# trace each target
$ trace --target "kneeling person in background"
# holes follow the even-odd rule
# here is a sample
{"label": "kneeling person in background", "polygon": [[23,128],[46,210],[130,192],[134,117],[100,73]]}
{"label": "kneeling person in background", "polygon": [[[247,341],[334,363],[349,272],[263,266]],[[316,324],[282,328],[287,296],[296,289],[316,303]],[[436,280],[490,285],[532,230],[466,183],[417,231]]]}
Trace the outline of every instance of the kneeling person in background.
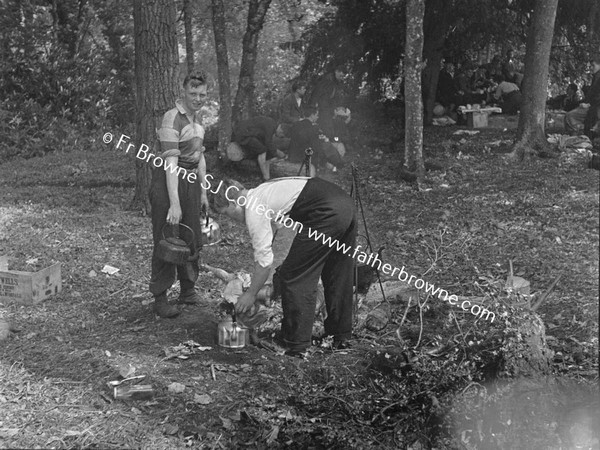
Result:
{"label": "kneeling person in background", "polygon": [[256,159],[260,168],[262,176],[265,181],[270,179],[270,160],[277,158],[282,158],[286,155],[277,149],[274,144],[273,139],[277,126],[276,121],[267,116],[259,116],[240,121],[233,129],[232,137],[232,141],[227,150],[227,155],[223,155],[226,160],[237,161],[244,159]]}
{"label": "kneeling person in background", "polygon": [[[297,233],[286,258],[278,270],[278,275],[281,282],[283,315],[282,326],[282,337],[289,356],[300,356],[310,347],[316,305],[318,280],[322,278],[327,316],[324,325],[326,334],[333,336],[335,346],[340,349],[351,336],[352,324],[354,263],[349,251],[355,246],[357,227],[355,207],[353,199],[336,185],[318,178],[290,177],[269,181],[249,190],[234,180],[223,180],[211,198],[213,210],[238,221],[246,223],[254,251],[254,268],[251,284],[247,291],[238,298],[235,310],[242,315],[253,307],[257,294],[269,277],[274,257],[272,249],[273,235],[273,226],[279,227],[290,222]],[[319,236],[325,236],[345,248],[337,251],[338,246],[325,245]]]}
{"label": "kneeling person in background", "polygon": [[309,148],[313,150],[311,176],[316,176],[316,167],[329,163],[336,167],[344,165],[342,157],[335,146],[331,143],[327,137],[322,134],[317,124],[319,116],[318,108],[311,106],[306,106],[303,110],[304,114],[304,118],[291,126],[290,134],[289,161],[297,163],[302,162],[305,157],[305,150]]}

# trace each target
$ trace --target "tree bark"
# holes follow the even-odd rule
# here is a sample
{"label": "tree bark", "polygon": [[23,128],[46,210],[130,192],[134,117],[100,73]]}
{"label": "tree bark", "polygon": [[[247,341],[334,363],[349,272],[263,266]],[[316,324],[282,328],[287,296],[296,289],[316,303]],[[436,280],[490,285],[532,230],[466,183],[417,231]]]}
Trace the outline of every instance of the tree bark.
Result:
{"label": "tree bark", "polygon": [[193,15],[192,0],[183,0],[183,8],[184,28],[185,32],[186,52],[186,58],[188,74],[194,70],[195,63],[194,62],[194,51],[193,38],[192,21]]}
{"label": "tree bark", "polygon": [[407,0],[406,19],[405,71],[405,92],[406,118],[405,143],[405,166],[407,170],[416,174],[418,182],[422,181],[424,174],[423,149],[423,110],[421,88],[421,73],[423,64],[422,59],[424,40],[423,26],[425,7],[425,0]]}
{"label": "tree bark", "polygon": [[[173,107],[178,94],[178,52],[176,30],[176,3],[169,0],[134,0],[133,5],[135,52],[136,110],[136,131],[137,149],[144,143],[152,150],[157,139],[156,131],[165,112]],[[136,157],[136,182],[135,193],[130,208],[142,210],[146,214],[150,214],[149,190],[151,175],[149,164]]]}
{"label": "tree bark", "polygon": [[259,37],[271,0],[249,0],[249,5],[247,23],[247,27],[243,37],[242,48],[242,55],[238,87],[233,108],[233,122],[234,124],[253,115],[255,111],[255,94],[254,75]]}
{"label": "tree bark", "polygon": [[219,111],[218,136],[218,151],[220,155],[224,155],[231,137],[232,127],[232,114],[230,77],[226,33],[225,11],[224,7],[223,0],[212,0],[212,19],[217,61],[219,92],[219,98],[220,102]]}
{"label": "tree bark", "polygon": [[446,38],[450,25],[450,17],[453,4],[453,0],[428,0],[426,6],[424,20],[424,44],[423,57],[425,61],[425,67],[423,71],[423,90],[425,121],[425,125],[431,125],[433,118],[433,111],[435,103],[439,76],[443,54],[443,50]]}
{"label": "tree bark", "polygon": [[517,132],[517,137],[510,159],[520,161],[538,151],[544,150],[547,146],[545,135],[545,111],[549,70],[549,62],[558,0],[536,0],[531,24],[528,31],[524,73],[524,78],[522,84],[522,101]]}

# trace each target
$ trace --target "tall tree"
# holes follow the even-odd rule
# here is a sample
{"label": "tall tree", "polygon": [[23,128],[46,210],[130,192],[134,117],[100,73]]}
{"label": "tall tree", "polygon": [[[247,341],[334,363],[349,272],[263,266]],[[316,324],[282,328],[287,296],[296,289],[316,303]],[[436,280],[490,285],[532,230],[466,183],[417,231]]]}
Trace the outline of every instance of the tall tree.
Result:
{"label": "tall tree", "polygon": [[535,0],[532,21],[528,31],[525,62],[524,78],[522,84],[522,101],[516,141],[510,157],[515,160],[522,160],[534,153],[545,149],[547,145],[545,134],[545,106],[546,102],[550,57],[558,0]]}
{"label": "tall tree", "polygon": [[[157,139],[156,131],[165,112],[173,107],[179,91],[178,84],[178,52],[176,30],[176,3],[170,0],[134,0],[133,7],[135,50],[136,108],[136,138],[138,146],[145,144],[152,148]],[[131,208],[139,209],[148,214],[151,208],[148,195],[151,175],[149,164],[136,158],[136,182],[135,193]]]}
{"label": "tall tree", "polygon": [[254,114],[255,107],[255,91],[254,76],[257,54],[258,41],[271,0],[249,0],[247,24],[242,43],[242,55],[238,87],[233,108],[233,124]]}
{"label": "tall tree", "polygon": [[225,12],[223,0],[212,0],[212,20],[217,61],[219,92],[220,105],[219,110],[218,139],[218,150],[221,155],[225,153],[231,136],[232,124],[231,88],[227,45],[226,36],[226,29]]}
{"label": "tall tree", "polygon": [[407,170],[416,174],[418,183],[422,180],[424,175],[423,148],[423,110],[421,88],[421,72],[423,67],[422,58],[424,42],[424,36],[423,25],[425,9],[425,0],[407,0],[406,11],[406,37],[404,66],[405,70],[405,100],[406,116],[405,139],[405,166]]}
{"label": "tall tree", "polygon": [[190,74],[194,69],[194,51],[193,38],[192,21],[193,15],[192,0],[183,0],[183,8],[184,28],[185,32],[186,54],[187,70]]}

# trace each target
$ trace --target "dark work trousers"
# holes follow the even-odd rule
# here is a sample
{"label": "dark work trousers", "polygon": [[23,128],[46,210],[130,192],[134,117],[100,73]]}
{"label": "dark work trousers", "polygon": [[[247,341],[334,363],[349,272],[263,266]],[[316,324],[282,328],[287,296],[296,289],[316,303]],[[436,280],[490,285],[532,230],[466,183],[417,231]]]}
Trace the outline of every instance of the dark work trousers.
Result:
{"label": "dark work trousers", "polygon": [[509,115],[517,114],[520,108],[522,99],[521,92],[517,90],[504,95],[503,99],[502,108],[502,113],[505,114],[511,114]]}
{"label": "dark work trousers", "polygon": [[[180,267],[166,262],[157,257],[157,246],[162,237],[162,229],[165,224],[170,204],[166,181],[166,171],[160,167],[153,169],[150,193],[152,225],[153,231],[154,248],[152,258],[152,270],[150,284],[150,291],[154,296],[163,295],[179,278],[182,292],[193,288],[198,277],[199,271],[199,258]],[[181,173],[178,186],[178,192],[182,215],[181,222],[191,228],[194,232],[193,251],[199,251],[201,247],[201,225],[200,221],[201,207],[200,199],[201,195],[201,184],[197,179],[195,183],[189,183]],[[180,237],[190,243],[191,233],[183,227],[178,227]],[[172,235],[169,224],[164,229],[167,237]]]}
{"label": "dark work trousers", "polygon": [[[320,276],[323,283],[327,317],[324,324],[326,334],[334,336],[335,341],[350,338],[352,329],[353,291],[353,261],[351,254],[355,244],[357,229],[356,211],[353,199],[336,185],[318,178],[313,178],[308,181],[288,215],[294,220],[303,224],[302,230],[297,234],[286,258],[278,272],[282,282],[282,300],[283,314],[282,331],[283,339],[291,350],[304,350],[311,345],[312,331],[315,313],[317,287]],[[346,251],[349,255],[337,250],[336,246],[330,247],[308,235],[309,227],[346,245]]]}
{"label": "dark work trousers", "polygon": [[262,153],[266,153],[266,159],[269,160],[276,156],[276,152],[272,150],[272,146],[267,146],[262,139],[252,136],[247,137],[243,137],[235,141],[243,148],[244,152],[244,157],[248,159],[253,159],[257,157]]}

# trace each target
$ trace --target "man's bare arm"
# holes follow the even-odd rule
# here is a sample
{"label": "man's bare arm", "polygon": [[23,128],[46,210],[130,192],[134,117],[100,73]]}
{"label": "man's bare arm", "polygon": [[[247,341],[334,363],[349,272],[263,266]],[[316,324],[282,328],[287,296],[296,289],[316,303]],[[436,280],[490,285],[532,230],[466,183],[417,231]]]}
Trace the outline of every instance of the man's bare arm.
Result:
{"label": "man's bare arm", "polygon": [[[182,213],[178,193],[178,189],[179,179],[176,172],[168,170],[166,173],[166,182],[170,205],[167,216],[167,222],[170,224],[178,224],[182,217]],[[178,156],[170,156],[166,158],[166,163],[165,167],[171,166],[172,167],[176,167],[178,163]],[[161,171],[161,168],[157,169]]]}

